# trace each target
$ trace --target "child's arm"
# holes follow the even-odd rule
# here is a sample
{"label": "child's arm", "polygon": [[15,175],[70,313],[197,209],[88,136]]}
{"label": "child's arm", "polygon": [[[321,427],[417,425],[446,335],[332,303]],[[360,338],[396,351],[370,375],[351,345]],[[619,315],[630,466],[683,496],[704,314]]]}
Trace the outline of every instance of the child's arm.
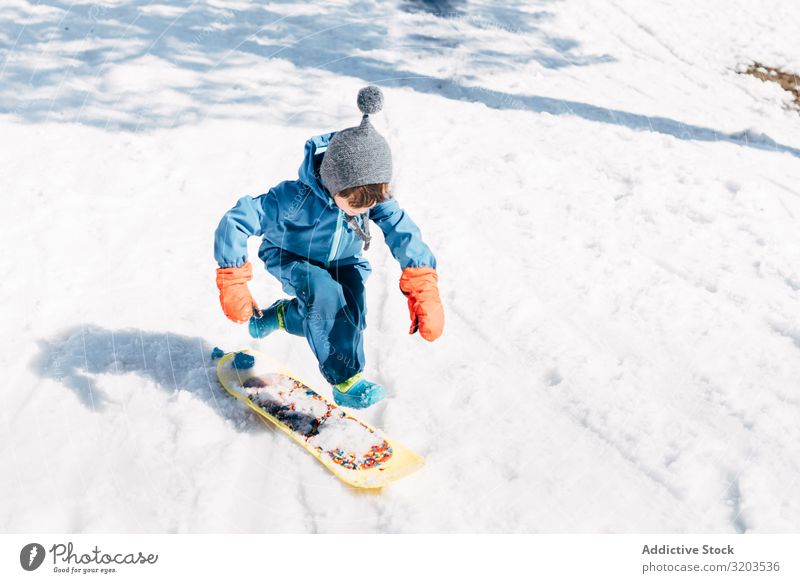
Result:
{"label": "child's arm", "polygon": [[400,264],[403,271],[400,281],[400,289],[407,298],[411,322],[410,334],[418,330],[423,338],[430,341],[437,339],[442,333],[444,324],[444,314],[438,290],[438,275],[436,271],[436,260],[430,249],[422,240],[420,230],[410,217],[399,205],[396,200],[390,200],[374,207],[370,212],[370,217],[383,231],[385,240],[395,258]]}
{"label": "child's arm", "polygon": [[392,199],[388,201],[377,205],[370,210],[369,217],[383,230],[385,241],[395,258],[404,270],[409,267],[425,267],[436,268],[436,260],[429,247],[422,241],[421,232],[409,215],[401,208],[396,200]]}
{"label": "child's arm", "polygon": [[251,236],[262,235],[265,215],[263,202],[266,195],[255,197],[245,196],[238,200],[235,206],[224,214],[216,230],[215,237],[214,255],[219,267],[240,267],[247,262],[247,239]]}
{"label": "child's arm", "polygon": [[249,320],[257,306],[250,293],[246,283],[252,278],[252,267],[247,258],[247,239],[251,236],[262,235],[264,226],[264,212],[263,203],[265,194],[255,198],[247,196],[242,198],[223,216],[215,233],[214,255],[219,267],[216,280],[220,295],[220,301],[224,314],[234,322],[241,323]]}

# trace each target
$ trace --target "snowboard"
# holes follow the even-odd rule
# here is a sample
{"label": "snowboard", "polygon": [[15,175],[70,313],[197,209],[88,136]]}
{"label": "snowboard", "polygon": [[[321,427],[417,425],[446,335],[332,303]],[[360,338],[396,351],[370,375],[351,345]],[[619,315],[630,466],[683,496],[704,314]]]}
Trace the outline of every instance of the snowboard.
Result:
{"label": "snowboard", "polygon": [[375,489],[380,488],[419,469],[425,463],[423,458],[371,426],[359,420],[323,397],[262,353],[252,350],[226,353],[216,347],[212,356],[218,358],[217,374],[222,387],[234,397],[242,401],[259,415],[286,433],[319,461],[339,479],[352,487]]}

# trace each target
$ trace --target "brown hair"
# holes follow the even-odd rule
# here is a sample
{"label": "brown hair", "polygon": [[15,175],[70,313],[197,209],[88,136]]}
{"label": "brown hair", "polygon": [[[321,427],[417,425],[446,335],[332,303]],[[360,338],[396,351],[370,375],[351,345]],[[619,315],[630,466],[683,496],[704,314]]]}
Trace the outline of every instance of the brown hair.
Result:
{"label": "brown hair", "polygon": [[374,183],[347,188],[336,194],[336,196],[344,197],[353,208],[364,208],[387,201],[391,198],[388,183]]}

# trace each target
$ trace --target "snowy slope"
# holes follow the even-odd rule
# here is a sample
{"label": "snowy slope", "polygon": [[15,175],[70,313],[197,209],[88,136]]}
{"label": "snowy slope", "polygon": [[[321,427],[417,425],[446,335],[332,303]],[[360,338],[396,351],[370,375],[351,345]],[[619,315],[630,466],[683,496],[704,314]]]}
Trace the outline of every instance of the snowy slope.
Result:
{"label": "snowy slope", "polygon": [[[280,2],[210,1],[91,2],[10,0],[0,10],[0,200],[0,274],[0,362],[7,373],[0,410],[0,530],[7,532],[466,532],[786,532],[800,528],[798,443],[800,439],[800,114],[787,108],[789,93],[735,71],[756,60],[799,72],[800,9],[787,2],[528,1],[500,6],[475,2],[326,3],[323,7]],[[381,243],[367,252],[375,270],[368,285],[367,373],[397,394],[361,416],[427,457],[426,469],[377,495],[348,490],[281,433],[271,430],[218,389],[208,357],[211,346],[267,350],[313,385],[327,391],[304,339],[278,335],[257,343],[221,315],[214,284],[213,229],[234,200],[295,176],[306,137],[357,123],[354,93],[369,81],[383,86],[387,109],[373,121],[394,148],[397,194],[438,256],[447,320],[445,335],[433,345],[407,335],[407,309],[397,286],[399,268]],[[278,282],[259,270],[251,290],[264,305],[281,294]]]}

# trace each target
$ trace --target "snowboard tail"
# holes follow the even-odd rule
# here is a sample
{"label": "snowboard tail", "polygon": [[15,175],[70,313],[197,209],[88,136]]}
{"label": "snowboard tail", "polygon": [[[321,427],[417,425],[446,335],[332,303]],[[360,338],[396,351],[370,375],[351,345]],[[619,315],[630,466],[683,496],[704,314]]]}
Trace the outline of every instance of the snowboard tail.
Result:
{"label": "snowboard tail", "polygon": [[419,469],[425,463],[423,458],[376,429],[352,416],[298,380],[288,371],[272,364],[266,356],[256,351],[247,350],[241,352],[223,354],[217,366],[217,375],[224,389],[233,396],[246,404],[259,415],[286,433],[317,459],[339,479],[355,488],[380,488]]}

